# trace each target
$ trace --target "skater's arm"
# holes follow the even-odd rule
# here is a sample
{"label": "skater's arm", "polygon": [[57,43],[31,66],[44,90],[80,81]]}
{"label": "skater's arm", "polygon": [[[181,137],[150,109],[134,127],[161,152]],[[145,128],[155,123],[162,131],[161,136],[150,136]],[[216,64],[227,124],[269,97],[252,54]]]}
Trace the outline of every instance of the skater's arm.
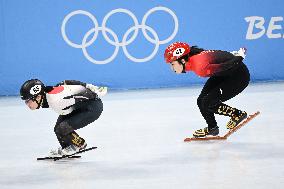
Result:
{"label": "skater's arm", "polygon": [[108,88],[106,87],[101,87],[91,84],[85,83],[80,81],[74,80],[65,80],[61,82],[56,86],[63,85],[80,85],[85,87],[89,89],[93,92],[94,92],[99,96],[97,97],[102,97],[106,95]]}
{"label": "skater's arm", "polygon": [[90,84],[86,84],[86,88],[90,89],[91,91],[97,94],[99,98],[100,98],[106,95],[107,94],[108,88],[106,87],[101,87]]}

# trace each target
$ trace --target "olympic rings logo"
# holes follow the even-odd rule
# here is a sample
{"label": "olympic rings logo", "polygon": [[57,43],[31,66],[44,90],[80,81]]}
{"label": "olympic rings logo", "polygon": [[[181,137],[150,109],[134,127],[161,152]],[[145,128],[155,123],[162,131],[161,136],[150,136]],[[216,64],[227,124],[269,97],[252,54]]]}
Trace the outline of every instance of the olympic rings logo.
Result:
{"label": "olympic rings logo", "polygon": [[[61,26],[61,33],[63,38],[66,43],[72,47],[77,48],[81,48],[84,55],[89,61],[95,64],[106,64],[114,60],[118,53],[120,47],[122,47],[124,53],[127,58],[134,62],[145,62],[151,60],[155,56],[158,51],[160,45],[167,43],[173,39],[176,35],[178,31],[178,19],[174,12],[168,8],[164,7],[154,7],[144,14],[141,24],[139,24],[137,19],[135,15],[130,11],[126,9],[119,8],[111,11],[103,18],[102,24],[100,27],[95,16],[88,12],[83,10],[77,10],[72,12],[65,16]],[[77,44],[69,40],[66,34],[66,25],[70,18],[76,15],[84,15],[90,18],[94,25],[84,36],[81,44]],[[164,11],[171,15],[174,21],[174,29],[170,36],[164,40],[160,40],[156,31],[152,28],[146,25],[147,18],[156,11]],[[104,60],[96,60],[90,56],[87,51],[87,47],[93,44],[97,38],[99,31],[101,31],[105,40],[110,44],[116,47],[115,48],[113,54],[108,58]],[[126,47],[133,42],[136,38],[138,34],[138,29],[141,29],[146,40],[155,45],[153,52],[149,56],[142,58],[136,58],[129,53]],[[130,27],[123,35],[122,41],[119,41],[117,34],[112,30],[106,26],[108,20],[112,15],[117,13],[124,13],[130,16],[134,22],[134,26]],[[152,38],[147,34],[146,30],[152,34],[153,38]],[[107,33],[111,35],[114,40],[112,40],[108,37]],[[128,39],[128,35],[133,31],[133,35]],[[87,41],[90,35],[93,35],[89,41]]]}

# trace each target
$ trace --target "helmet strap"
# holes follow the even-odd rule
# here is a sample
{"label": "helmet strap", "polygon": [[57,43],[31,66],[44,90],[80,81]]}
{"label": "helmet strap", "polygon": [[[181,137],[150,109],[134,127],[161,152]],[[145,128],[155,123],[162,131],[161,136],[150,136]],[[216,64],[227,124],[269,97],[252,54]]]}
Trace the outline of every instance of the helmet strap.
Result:
{"label": "helmet strap", "polygon": [[185,68],[185,63],[183,63],[180,59],[176,60],[182,65],[183,69],[181,73],[186,73]]}
{"label": "helmet strap", "polygon": [[182,64],[183,68],[182,73],[186,73],[185,68],[185,64]]}
{"label": "helmet strap", "polygon": [[35,101],[37,104],[38,105],[36,109],[39,109],[40,108],[43,101],[43,97],[42,95],[40,101],[37,101],[36,97],[35,100]]}
{"label": "helmet strap", "polygon": [[[189,59],[190,58],[189,53],[183,56],[176,60],[183,66],[183,68],[182,73],[186,73],[186,64],[188,63]],[[185,61],[182,61],[183,60]]]}

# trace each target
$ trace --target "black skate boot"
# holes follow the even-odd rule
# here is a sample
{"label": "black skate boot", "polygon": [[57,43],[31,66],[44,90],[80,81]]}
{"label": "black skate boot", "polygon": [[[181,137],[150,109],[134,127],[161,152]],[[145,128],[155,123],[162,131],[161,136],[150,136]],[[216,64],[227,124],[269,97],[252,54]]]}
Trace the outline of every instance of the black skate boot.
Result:
{"label": "black skate boot", "polygon": [[193,135],[193,137],[198,138],[206,137],[211,136],[217,136],[219,133],[219,127],[217,126],[214,127],[209,129],[210,128],[206,127],[203,129],[196,130]]}
{"label": "black skate boot", "polygon": [[236,110],[232,115],[230,120],[227,124],[227,129],[232,129],[236,127],[238,125],[244,120],[247,118],[247,113],[244,111]]}
{"label": "black skate boot", "polygon": [[230,121],[227,124],[227,129],[233,129],[235,127],[245,119],[247,118],[247,113],[244,111],[239,110],[235,108],[233,108],[225,104],[221,103],[215,108],[218,108],[214,110],[214,113],[221,115],[227,116],[231,117]]}
{"label": "black skate boot", "polygon": [[59,157],[63,155],[70,155],[86,148],[87,144],[84,139],[79,136],[75,131],[74,131],[69,134],[65,136],[62,139],[61,143],[60,143],[61,145],[62,146],[55,150],[51,150],[49,154],[50,157]]}
{"label": "black skate boot", "polygon": [[81,150],[85,149],[87,145],[87,144],[84,139],[79,136],[74,130],[71,134],[71,139],[72,145],[74,145],[77,149],[78,151]]}
{"label": "black skate boot", "polygon": [[73,132],[68,135],[67,138],[69,142],[70,145],[66,146],[68,147],[63,148],[61,152],[63,156],[64,155],[70,155],[80,151],[81,150],[85,149],[87,145],[84,139],[79,136],[74,130]]}

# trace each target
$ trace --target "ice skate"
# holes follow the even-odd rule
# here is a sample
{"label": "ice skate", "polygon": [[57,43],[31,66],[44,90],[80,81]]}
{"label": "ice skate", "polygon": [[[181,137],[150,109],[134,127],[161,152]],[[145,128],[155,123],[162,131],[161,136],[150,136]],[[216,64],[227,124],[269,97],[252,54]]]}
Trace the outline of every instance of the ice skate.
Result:
{"label": "ice skate", "polygon": [[60,147],[59,148],[55,150],[51,150],[49,153],[49,156],[52,157],[60,157],[66,155],[70,155],[80,151],[80,150],[84,150],[87,146],[87,144],[83,138],[79,137],[79,135],[77,133],[73,132],[72,134],[71,132],[72,141],[71,139],[72,144],[64,148]]}
{"label": "ice skate", "polygon": [[233,108],[225,104],[221,103],[218,107],[217,111],[215,113],[219,114],[220,115],[229,116],[231,118],[229,122],[227,124],[227,129],[232,129],[234,128],[245,119],[247,118],[247,113],[244,111],[239,110],[235,108]]}
{"label": "ice skate", "polygon": [[98,147],[92,147],[86,148],[87,144],[85,143],[80,147],[77,146],[72,144],[62,149],[60,146],[59,148],[55,150],[51,150],[49,154],[49,156],[45,157],[40,157],[36,159],[38,160],[52,160],[56,161],[62,159],[69,158],[67,159],[72,159],[81,158],[80,154],[84,152],[96,149]]}
{"label": "ice skate", "polygon": [[193,137],[198,138],[209,137],[214,136],[218,136],[219,132],[219,127],[217,126],[213,128],[208,129],[210,128],[206,127],[203,129],[196,130],[193,134]]}
{"label": "ice skate", "polygon": [[86,148],[87,144],[85,142],[84,145],[80,147],[77,146],[72,144],[62,149],[62,147],[58,147],[58,149],[54,149],[49,152],[48,156],[51,157],[60,157],[64,155],[69,155],[77,152]]}
{"label": "ice skate", "polygon": [[244,111],[236,110],[238,111],[235,111],[232,115],[230,120],[227,124],[227,129],[232,129],[239,125],[241,122],[247,118],[247,113]]}
{"label": "ice skate", "polygon": [[83,145],[79,147],[75,145],[72,144],[62,149],[62,147],[57,148],[59,149],[54,149],[49,152],[48,156],[51,157],[60,157],[64,155],[69,155],[80,151],[85,149],[87,147],[87,143],[84,143]]}

